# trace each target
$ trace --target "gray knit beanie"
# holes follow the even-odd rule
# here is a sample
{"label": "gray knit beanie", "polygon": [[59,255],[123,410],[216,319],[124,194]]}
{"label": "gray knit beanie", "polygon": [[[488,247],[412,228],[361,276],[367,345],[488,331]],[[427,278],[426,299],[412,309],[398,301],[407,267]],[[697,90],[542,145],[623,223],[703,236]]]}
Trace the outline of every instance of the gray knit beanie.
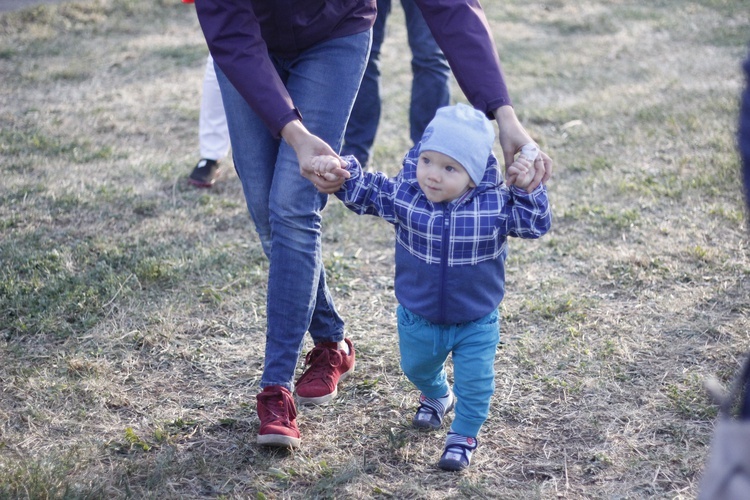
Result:
{"label": "gray knit beanie", "polygon": [[479,185],[483,177],[495,138],[494,128],[486,116],[481,112],[465,104],[459,104],[452,106],[448,106],[438,109],[435,116],[426,128],[421,140],[420,153],[424,151],[434,151],[448,155],[464,167],[475,185]]}

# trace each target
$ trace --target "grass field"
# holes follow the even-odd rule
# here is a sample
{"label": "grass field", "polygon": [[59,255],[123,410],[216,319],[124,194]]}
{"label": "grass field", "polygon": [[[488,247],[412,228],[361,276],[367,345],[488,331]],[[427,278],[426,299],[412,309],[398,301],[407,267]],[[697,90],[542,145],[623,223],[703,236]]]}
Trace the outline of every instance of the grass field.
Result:
{"label": "grass field", "polygon": [[[418,395],[399,370],[394,314],[392,228],[378,220],[351,215],[334,199],[325,211],[324,256],[332,291],[358,351],[357,370],[331,405],[299,408],[303,447],[295,452],[258,448],[255,400],[262,367],[267,266],[231,164],[212,190],[191,189],[185,179],[197,159],[198,104],[206,49],[192,6],[166,0],[93,0],[0,13],[0,498],[567,498],[694,498],[705,462],[717,413],[703,386],[711,377],[726,385],[750,347],[750,261],[735,139],[742,62],[750,40],[750,11],[742,0],[580,1],[485,1],[518,116],[557,164],[549,187],[555,219],[550,233],[538,241],[511,241],[497,370],[497,391],[471,469],[458,475],[435,467],[445,435],[419,433],[408,426]],[[383,56],[385,107],[375,155],[376,168],[395,173],[408,144],[407,106],[410,75],[402,13],[395,5]]]}

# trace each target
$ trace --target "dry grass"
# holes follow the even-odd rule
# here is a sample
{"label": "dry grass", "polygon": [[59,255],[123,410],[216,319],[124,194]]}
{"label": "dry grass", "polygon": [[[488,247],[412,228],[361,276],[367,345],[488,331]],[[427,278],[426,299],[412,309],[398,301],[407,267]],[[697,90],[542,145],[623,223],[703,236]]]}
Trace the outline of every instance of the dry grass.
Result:
{"label": "dry grass", "polygon": [[[196,158],[198,103],[205,49],[192,8],[173,2],[97,0],[0,14],[0,380],[0,498],[250,498],[455,498],[694,498],[708,450],[716,412],[702,386],[708,376],[726,383],[749,347],[750,271],[734,141],[737,104],[750,21],[743,1],[583,2],[485,1],[520,118],[558,162],[550,188],[555,216],[553,231],[538,242],[512,242],[503,319],[503,343],[497,357],[497,390],[472,469],[464,474],[441,473],[435,465],[444,436],[416,432],[407,425],[417,394],[399,371],[395,335],[391,228],[374,220],[349,215],[334,201],[326,211],[325,258],[337,302],[358,350],[358,369],[330,406],[299,409],[304,446],[296,453],[258,448],[253,441],[258,425],[254,403],[262,364],[266,264],[248,217],[238,180],[230,168],[211,192],[190,189],[185,178]],[[406,108],[409,73],[401,12],[395,7],[384,55],[386,106],[375,158],[380,168],[393,171],[408,144]]]}

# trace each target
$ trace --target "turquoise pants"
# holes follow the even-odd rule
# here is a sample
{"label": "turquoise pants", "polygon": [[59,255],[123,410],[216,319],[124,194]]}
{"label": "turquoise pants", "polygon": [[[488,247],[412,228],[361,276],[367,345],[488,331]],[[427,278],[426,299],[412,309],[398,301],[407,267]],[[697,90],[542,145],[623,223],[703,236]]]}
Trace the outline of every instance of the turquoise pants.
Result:
{"label": "turquoise pants", "polygon": [[495,390],[494,373],[494,362],[499,336],[499,316],[497,310],[475,321],[451,325],[435,324],[399,305],[397,312],[401,366],[408,379],[427,397],[438,398],[448,393],[449,387],[444,364],[451,353],[453,361],[454,393],[457,399],[452,427],[453,431],[465,436],[476,437],[488,415],[491,397]]}

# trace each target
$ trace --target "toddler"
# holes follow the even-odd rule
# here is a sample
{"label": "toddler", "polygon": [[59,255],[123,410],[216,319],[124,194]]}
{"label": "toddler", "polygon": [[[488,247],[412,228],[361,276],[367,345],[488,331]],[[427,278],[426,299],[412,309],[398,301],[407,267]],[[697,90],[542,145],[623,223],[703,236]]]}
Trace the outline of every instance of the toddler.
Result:
{"label": "toddler", "polygon": [[[335,194],[353,212],[381,217],[395,226],[396,236],[395,294],[399,303],[397,311],[401,366],[406,376],[421,392],[418,409],[411,422],[419,429],[440,429],[446,414],[455,407],[455,413],[438,466],[444,470],[459,471],[469,466],[480,429],[487,417],[494,388],[494,360],[499,337],[499,305],[504,295],[504,264],[507,253],[507,237],[538,238],[547,232],[552,221],[545,185],[541,184],[530,193],[526,191],[538,169],[544,169],[536,144],[527,144],[506,172],[507,185],[503,182],[492,148],[495,138],[494,128],[484,114],[466,105],[459,104],[439,109],[417,145],[405,155],[401,172],[392,179],[381,173],[364,172],[355,158],[346,156],[348,178]],[[340,159],[330,156],[318,156],[313,162],[316,173],[330,180],[341,172]],[[445,365],[448,355],[452,356],[454,368],[452,389],[447,379]]]}

